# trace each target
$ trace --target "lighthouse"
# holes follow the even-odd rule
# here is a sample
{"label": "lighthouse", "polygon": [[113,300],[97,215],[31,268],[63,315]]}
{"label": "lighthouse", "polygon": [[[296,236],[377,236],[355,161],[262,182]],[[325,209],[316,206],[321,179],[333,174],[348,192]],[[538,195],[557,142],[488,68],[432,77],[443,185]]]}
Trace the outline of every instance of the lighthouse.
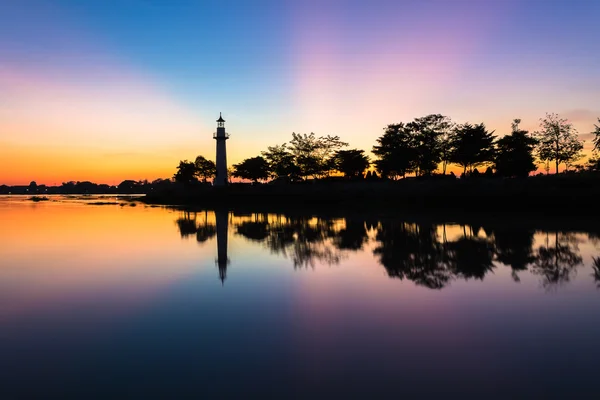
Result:
{"label": "lighthouse", "polygon": [[220,112],[220,116],[217,122],[217,129],[213,136],[216,141],[216,175],[214,181],[214,186],[224,186],[228,184],[227,173],[226,142],[229,136],[225,131],[224,125],[225,121],[222,117]]}

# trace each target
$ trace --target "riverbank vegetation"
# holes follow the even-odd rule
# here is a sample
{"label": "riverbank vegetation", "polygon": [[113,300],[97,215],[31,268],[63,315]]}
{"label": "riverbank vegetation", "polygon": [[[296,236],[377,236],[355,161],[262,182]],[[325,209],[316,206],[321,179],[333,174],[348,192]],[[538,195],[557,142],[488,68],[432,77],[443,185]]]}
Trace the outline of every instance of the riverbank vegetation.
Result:
{"label": "riverbank vegetation", "polygon": [[[338,136],[293,133],[290,142],[270,146],[258,155],[243,160],[230,168],[231,183],[227,188],[213,188],[211,183],[216,171],[215,163],[199,154],[194,161],[181,160],[173,177],[150,182],[126,180],[116,186],[100,185],[89,182],[65,182],[60,186],[48,187],[31,182],[29,186],[9,187],[0,185],[0,194],[98,194],[135,193],[148,195],[144,201],[161,204],[251,204],[277,206],[282,202],[287,206],[315,204],[337,207],[359,206],[466,207],[470,208],[497,205],[494,209],[517,207],[521,209],[564,209],[575,202],[581,205],[591,203],[600,196],[598,191],[600,175],[600,125],[595,125],[592,155],[583,163],[583,144],[571,123],[555,114],[548,114],[540,120],[540,128],[535,133],[520,129],[521,120],[514,120],[508,133],[500,138],[483,123],[456,124],[447,116],[432,114],[406,123],[402,122],[387,125],[382,135],[376,139],[369,156],[365,150],[352,148]],[[565,206],[553,206],[561,201]]]}
{"label": "riverbank vegetation", "polygon": [[[532,133],[520,128],[520,119],[513,120],[510,133],[499,138],[494,132],[487,129],[484,123],[473,123],[456,124],[447,116],[432,114],[409,122],[389,124],[372,148],[373,160],[361,149],[345,149],[349,145],[337,136],[317,136],[313,133],[307,134],[293,133],[289,142],[269,147],[259,155],[244,160],[232,166],[230,175],[240,181],[283,183],[294,183],[318,180],[322,181],[332,177],[342,177],[348,180],[397,180],[413,177],[445,176],[450,166],[458,167],[460,177],[465,178],[484,174],[488,177],[509,178],[524,178],[536,173],[540,164],[548,175],[552,166],[556,175],[563,165],[563,172],[575,172],[596,171],[600,169],[598,153],[599,148],[600,126],[595,127],[593,153],[586,164],[579,163],[583,157],[583,144],[571,123],[555,114],[548,114],[540,120],[540,129]],[[200,180],[205,183],[214,176],[214,164],[200,155],[195,162],[181,161],[174,178],[177,182],[189,184]]]}
{"label": "riverbank vegetation", "polygon": [[[148,195],[145,201],[166,204],[196,204],[211,207],[222,205],[277,208],[310,207],[348,208],[407,207],[411,209],[447,209],[508,212],[514,211],[564,213],[591,213],[600,194],[600,126],[595,126],[592,157],[585,164],[581,164],[583,145],[571,123],[555,114],[547,114],[540,122],[540,130],[532,133],[520,128],[521,120],[514,119],[509,133],[499,138],[482,123],[455,124],[446,116],[435,114],[416,119],[410,122],[389,124],[372,148],[373,160],[361,149],[346,149],[349,145],[336,136],[321,136],[293,133],[290,142],[269,147],[259,155],[242,161],[231,168],[231,175],[239,181],[224,188],[212,188],[205,176],[201,184],[192,166],[196,163],[182,161],[174,178],[175,185]],[[536,173],[540,164],[544,166],[545,172]]]}

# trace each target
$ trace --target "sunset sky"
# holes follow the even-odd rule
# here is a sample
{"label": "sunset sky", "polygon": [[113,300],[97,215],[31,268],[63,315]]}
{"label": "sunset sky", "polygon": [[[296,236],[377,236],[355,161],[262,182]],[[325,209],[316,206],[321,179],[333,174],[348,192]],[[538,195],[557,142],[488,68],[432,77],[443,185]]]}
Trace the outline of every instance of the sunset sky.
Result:
{"label": "sunset sky", "polygon": [[171,177],[179,160],[202,155],[214,160],[215,145],[211,135],[221,111],[232,138],[227,143],[229,164],[254,156],[268,146],[289,141],[292,132],[338,135],[353,147],[370,150],[387,124],[435,113],[447,114],[456,122],[483,122],[501,136],[509,131],[511,119],[522,118],[522,127],[534,131],[545,112],[554,112],[571,120],[590,149],[590,133],[600,114],[600,60],[598,24],[600,2],[589,0],[409,0],[383,1],[187,0],[9,0],[0,2],[0,184],[26,184],[32,180],[51,185],[75,179],[114,184],[126,179],[153,179]]}

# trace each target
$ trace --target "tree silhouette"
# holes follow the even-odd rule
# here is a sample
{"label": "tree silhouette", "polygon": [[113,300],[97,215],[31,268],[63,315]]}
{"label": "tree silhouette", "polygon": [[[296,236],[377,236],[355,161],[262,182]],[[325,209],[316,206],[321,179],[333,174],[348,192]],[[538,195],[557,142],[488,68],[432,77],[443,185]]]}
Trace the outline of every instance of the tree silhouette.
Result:
{"label": "tree silhouette", "polygon": [[194,163],[186,160],[180,162],[177,168],[177,171],[174,176],[175,181],[181,183],[188,184],[197,182],[196,173],[196,167]]}
{"label": "tree silhouette", "polygon": [[600,157],[598,156],[592,156],[594,157],[590,157],[586,166],[586,169],[589,171],[600,172]]}
{"label": "tree silhouette", "polygon": [[[594,124],[595,129],[594,130],[592,133],[594,134],[594,140],[593,138],[594,147],[593,151],[600,151],[600,126]],[[598,118],[598,122],[600,123],[600,118]]]}
{"label": "tree silhouette", "polygon": [[452,139],[452,145],[453,149],[451,158],[453,163],[463,167],[463,175],[468,171],[472,173],[474,168],[493,161],[494,157],[494,139],[493,132],[488,132],[484,124],[474,125],[468,123],[455,127],[455,134]]}
{"label": "tree silhouette", "polygon": [[351,149],[353,150],[339,150],[335,153],[334,160],[335,169],[343,173],[345,177],[352,178],[361,178],[363,173],[369,166],[369,158],[365,155],[363,150]]}
{"label": "tree silhouette", "polygon": [[424,117],[418,118],[408,124],[400,123],[388,125],[383,136],[377,139],[378,144],[373,147],[373,153],[379,158],[374,162],[377,168],[383,176],[393,177],[398,176],[404,176],[408,173],[414,172],[417,176],[422,175],[429,175],[436,171],[440,162],[445,175],[447,163],[451,160],[453,129],[453,124],[449,118],[439,114],[432,114]]}
{"label": "tree silhouette", "polygon": [[203,157],[200,155],[196,157],[194,164],[196,169],[196,175],[201,178],[203,182],[207,182],[207,180],[213,178],[216,173],[216,166],[214,162]]}
{"label": "tree silhouette", "polygon": [[535,134],[538,141],[537,152],[539,159],[547,162],[554,161],[555,165],[555,173],[558,174],[559,165],[564,162],[567,168],[580,158],[583,145],[578,138],[577,133],[570,122],[565,119],[560,118],[557,114],[546,114],[546,117],[540,120],[540,130]]}
{"label": "tree silhouette", "polygon": [[512,131],[510,135],[507,135],[498,140],[495,162],[495,168],[498,175],[505,177],[527,177],[529,173],[536,170],[533,153],[538,140],[529,136],[527,131],[521,130],[519,128],[520,119],[515,119],[512,125]]}
{"label": "tree silhouette", "polygon": [[291,153],[294,155],[296,164],[299,168],[301,176],[305,178],[310,176],[321,177],[328,175],[334,168],[333,161],[336,151],[349,144],[341,141],[338,136],[326,136],[316,137],[314,133],[306,134],[300,134],[292,133],[292,139],[289,143]]}
{"label": "tree silhouette", "polygon": [[[585,168],[590,171],[600,172],[600,125],[594,125],[595,129],[592,133],[594,137],[592,141],[594,145],[593,152],[593,156],[589,158],[588,162]],[[600,124],[600,117],[598,121]]]}
{"label": "tree silhouette", "polygon": [[385,129],[385,133],[377,139],[378,145],[374,146],[372,152],[379,158],[374,163],[378,172],[384,177],[389,177],[394,178],[398,176],[403,176],[413,171],[413,161],[415,158],[415,150],[413,146],[411,131],[402,123],[388,125]]}
{"label": "tree silhouette", "polygon": [[420,118],[416,118],[414,121],[407,124],[407,128],[412,132],[413,140],[413,146],[415,150],[414,168],[416,175],[429,175],[435,171],[440,163],[443,162],[443,173],[449,160],[450,146],[448,139],[450,138],[453,125],[449,118],[439,114],[433,114]]}
{"label": "tree silhouette", "polygon": [[260,152],[268,163],[269,173],[272,178],[290,178],[292,179],[300,175],[300,169],[295,163],[294,155],[287,149],[286,144],[281,145],[269,146],[267,151]]}
{"label": "tree silhouette", "polygon": [[232,176],[241,178],[251,180],[256,183],[260,180],[264,180],[268,179],[269,175],[269,169],[267,161],[263,157],[259,156],[257,157],[249,158],[242,161],[241,163],[233,165],[233,169]]}

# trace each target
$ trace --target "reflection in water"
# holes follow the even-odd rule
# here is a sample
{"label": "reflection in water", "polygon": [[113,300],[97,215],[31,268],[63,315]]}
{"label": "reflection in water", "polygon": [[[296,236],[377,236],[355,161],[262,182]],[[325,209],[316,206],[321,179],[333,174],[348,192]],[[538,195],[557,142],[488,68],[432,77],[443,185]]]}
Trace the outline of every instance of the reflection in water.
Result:
{"label": "reflection in water", "polygon": [[[411,281],[420,286],[432,289],[441,289],[447,286],[454,280],[484,280],[487,274],[502,265],[511,268],[512,280],[520,282],[520,273],[527,271],[540,277],[541,286],[550,289],[570,281],[583,261],[577,245],[582,240],[575,232],[537,231],[529,227],[509,226],[500,224],[468,225],[421,223],[411,223],[391,219],[343,218],[331,218],[260,213],[237,215],[228,222],[228,212],[219,210],[213,214],[215,223],[209,223],[209,213],[204,213],[203,221],[197,223],[196,214],[186,213],[176,221],[182,238],[196,234],[198,242],[202,242],[217,235],[217,262],[221,281],[225,280],[229,260],[227,256],[227,236],[228,224],[232,225],[236,234],[246,238],[249,242],[262,244],[273,253],[291,259],[294,268],[314,267],[318,264],[336,265],[351,252],[365,251],[368,246],[389,277]],[[594,279],[600,288],[600,257],[593,259]],[[589,233],[588,238],[597,242],[596,235]]]}
{"label": "reflection in water", "polygon": [[592,275],[596,284],[597,287],[600,288],[600,257],[593,257],[593,262],[592,266],[593,270],[593,274]]}
{"label": "reflection in water", "polygon": [[[443,223],[349,215],[339,218],[276,214],[186,213],[161,208],[96,206],[47,202],[34,205],[25,202],[0,204],[0,285],[0,371],[0,398],[95,398],[133,397],[138,398],[200,397],[217,398],[310,397],[391,398],[402,392],[407,398],[591,398],[597,391],[595,368],[600,357],[600,319],[600,243],[598,236],[550,226],[560,221],[543,220],[544,230],[524,220],[503,221],[490,216],[484,223]],[[593,221],[565,221],[585,226]],[[216,279],[227,277],[225,289]]]}
{"label": "reflection in water", "polygon": [[494,238],[496,260],[505,265],[509,266],[512,270],[512,276],[515,282],[520,282],[518,272],[527,270],[528,266],[536,260],[533,250],[534,237],[535,231],[531,229],[511,229],[505,227],[494,229],[491,233]]}
{"label": "reflection in water", "polygon": [[204,212],[204,217],[201,222],[197,222],[197,214],[195,213],[185,212],[184,215],[176,220],[176,224],[178,225],[179,231],[182,238],[187,238],[187,237],[195,234],[198,242],[202,243],[215,236],[216,233],[215,224],[208,222],[208,212]]}
{"label": "reflection in water", "polygon": [[227,255],[228,245],[228,213],[225,211],[215,211],[217,238],[217,262],[219,273],[219,278],[223,285],[226,278],[227,271],[227,267],[230,261]]}
{"label": "reflection in water", "polygon": [[227,271],[227,267],[230,261],[227,255],[227,251],[228,243],[227,239],[228,233],[228,213],[225,211],[218,211],[214,212],[215,218],[215,223],[209,222],[208,215],[208,211],[203,212],[203,218],[199,223],[197,213],[184,212],[182,217],[178,218],[176,221],[181,237],[186,238],[195,234],[198,243],[204,243],[216,235],[217,237],[217,257],[216,261],[219,273],[219,278],[223,285],[226,278]]}
{"label": "reflection in water", "polygon": [[[330,219],[303,217],[288,217],[282,216],[269,220],[268,215],[256,215],[254,221],[245,221],[237,225],[237,233],[252,241],[263,242],[272,253],[279,254],[292,259],[294,268],[309,267],[314,267],[318,262],[330,265],[338,264],[343,256],[340,245],[331,241],[336,238],[341,240],[340,231],[336,229],[334,221]],[[351,233],[347,231],[344,235],[346,240],[356,243],[365,240],[350,237]]]}
{"label": "reflection in water", "polygon": [[422,225],[402,223],[397,223],[386,221],[378,227],[375,239],[379,244],[373,251],[378,257],[380,262],[385,268],[390,277],[410,280],[419,285],[434,289],[439,289],[443,287],[451,280],[452,276],[448,263],[447,253],[444,249],[445,243],[439,243],[435,229],[433,225]]}
{"label": "reflection in water", "polygon": [[542,277],[542,285],[547,288],[559,285],[570,281],[571,277],[576,271],[576,267],[582,264],[582,258],[579,254],[579,250],[577,246],[577,237],[570,233],[564,233],[555,232],[553,246],[547,232],[546,237],[545,244],[538,249],[538,255],[533,264],[532,272]]}

